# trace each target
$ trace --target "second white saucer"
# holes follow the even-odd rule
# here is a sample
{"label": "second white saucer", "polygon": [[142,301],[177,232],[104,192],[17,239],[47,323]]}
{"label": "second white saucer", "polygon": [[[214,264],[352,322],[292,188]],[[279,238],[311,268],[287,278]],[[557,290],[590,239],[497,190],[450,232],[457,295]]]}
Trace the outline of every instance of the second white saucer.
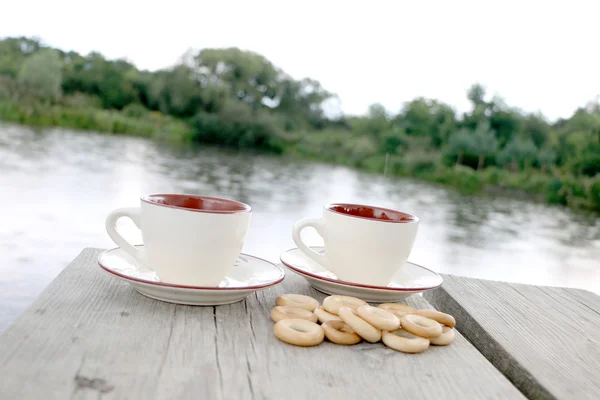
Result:
{"label": "second white saucer", "polygon": [[[442,284],[443,278],[437,273],[426,268],[407,261],[394,276],[388,286],[378,286],[366,285],[339,280],[335,275],[308,257],[297,247],[281,254],[280,258],[282,263],[289,269],[303,277],[316,289],[327,294],[334,294],[358,297],[366,301],[378,303],[389,302],[398,302],[413,294],[435,289]],[[325,254],[325,247],[311,247],[314,251]]]}

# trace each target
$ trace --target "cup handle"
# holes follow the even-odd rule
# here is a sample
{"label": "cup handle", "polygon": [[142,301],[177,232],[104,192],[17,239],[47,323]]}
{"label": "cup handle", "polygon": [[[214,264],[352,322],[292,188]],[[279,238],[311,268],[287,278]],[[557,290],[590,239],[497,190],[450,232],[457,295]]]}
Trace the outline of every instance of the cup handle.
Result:
{"label": "cup handle", "polygon": [[325,268],[329,270],[329,261],[326,256],[318,253],[308,247],[301,239],[301,231],[307,227],[313,227],[322,238],[323,236],[324,226],[324,222],[322,218],[306,218],[298,221],[293,225],[292,236],[293,240],[298,247],[304,254],[318,263]]}
{"label": "cup handle", "polygon": [[137,248],[124,239],[117,230],[116,225],[118,220],[122,217],[127,217],[131,219],[138,228],[140,228],[140,219],[141,209],[138,207],[132,207],[130,208],[119,208],[110,212],[105,221],[106,229],[108,234],[117,245],[141,264],[149,268],[146,263],[146,256],[144,251]]}

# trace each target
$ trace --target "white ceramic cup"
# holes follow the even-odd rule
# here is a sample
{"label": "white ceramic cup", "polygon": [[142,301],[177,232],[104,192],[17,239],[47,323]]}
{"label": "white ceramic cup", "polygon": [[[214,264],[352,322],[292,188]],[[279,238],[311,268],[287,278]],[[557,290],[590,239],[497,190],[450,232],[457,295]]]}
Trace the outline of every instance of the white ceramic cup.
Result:
{"label": "white ceramic cup", "polygon": [[[324,207],[323,216],[315,219],[309,218],[299,220],[293,227],[293,240],[303,253],[336,275],[340,280],[356,283],[378,286],[387,286],[396,272],[405,264],[412,248],[416,236],[419,219],[415,216],[394,210],[364,205],[335,203]],[[325,254],[319,254],[308,247],[301,239],[301,231],[307,227],[313,227],[324,240]]]}
{"label": "white ceramic cup", "polygon": [[[115,209],[106,217],[106,228],[109,235],[115,243],[141,264],[155,271],[161,282],[193,286],[218,286],[232,268],[243,247],[250,222],[251,209],[249,205],[232,200],[211,197],[180,194],[154,194],[141,197],[139,207]],[[144,245],[143,249],[132,245],[117,232],[116,223],[120,217],[129,217],[141,231]]]}

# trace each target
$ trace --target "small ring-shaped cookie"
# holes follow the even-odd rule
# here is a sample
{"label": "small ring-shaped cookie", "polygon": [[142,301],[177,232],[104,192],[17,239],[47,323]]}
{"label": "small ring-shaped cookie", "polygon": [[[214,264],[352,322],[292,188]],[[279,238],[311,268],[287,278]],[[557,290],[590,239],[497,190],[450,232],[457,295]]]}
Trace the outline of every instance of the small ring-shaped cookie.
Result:
{"label": "small ring-shaped cookie", "polygon": [[302,295],[298,294],[284,294],[277,297],[275,303],[278,306],[289,306],[301,308],[306,309],[312,312],[319,306],[319,302],[315,299],[309,296]]}
{"label": "small ring-shaped cookie", "polygon": [[321,326],[327,339],[332,342],[337,344],[346,345],[352,345],[361,342],[361,337],[355,333],[349,325],[342,321],[334,321],[328,321],[322,324]]}
{"label": "small ring-shaped cookie", "polygon": [[428,338],[440,336],[442,333],[442,325],[435,321],[425,317],[419,315],[411,314],[407,314],[401,318],[401,327],[407,331],[413,334],[424,338]]}
{"label": "small ring-shaped cookie", "polygon": [[407,314],[413,313],[415,310],[414,308],[404,304],[398,303],[383,303],[378,305],[378,308],[380,308],[390,312],[397,316],[399,318]]}
{"label": "small ring-shaped cookie", "polygon": [[443,326],[442,330],[443,330],[441,335],[437,337],[431,338],[429,339],[431,343],[431,344],[435,345],[442,346],[448,345],[454,341],[455,335],[455,330],[452,328],[447,327],[449,326]]}
{"label": "small ring-shaped cookie", "polygon": [[382,340],[385,345],[395,350],[407,353],[419,353],[428,349],[430,343],[428,339],[416,336],[401,328],[392,332],[384,331],[383,333]]}
{"label": "small ring-shaped cookie", "polygon": [[277,322],[283,319],[302,319],[310,321],[316,323],[318,319],[316,315],[310,311],[302,308],[287,306],[277,306],[272,309],[271,313],[271,317],[274,322]]}
{"label": "small ring-shaped cookie", "polygon": [[374,327],[358,316],[357,316],[355,311],[348,307],[343,306],[339,308],[339,315],[345,323],[346,323],[360,336],[367,341],[373,343],[378,342],[381,338],[381,331]]}
{"label": "small ring-shaped cookie", "polygon": [[339,315],[338,312],[339,308],[344,306],[348,307],[355,311],[360,306],[368,304],[364,301],[355,297],[338,295],[327,296],[323,301],[323,307],[326,311],[335,315]]}
{"label": "small ring-shaped cookie", "polygon": [[438,322],[451,328],[455,327],[456,323],[455,318],[451,315],[432,309],[418,309],[420,310],[415,310],[414,314],[423,316]]}
{"label": "small ring-shaped cookie", "polygon": [[397,310],[389,309],[385,309],[385,311],[387,311],[391,313],[400,319],[404,316],[411,313],[409,313]]}
{"label": "small ring-shaped cookie", "polygon": [[274,324],[274,333],[277,338],[282,341],[293,345],[307,347],[319,345],[324,339],[324,333],[322,328],[318,324],[302,319],[283,319]]}
{"label": "small ring-shaped cookie", "polygon": [[325,323],[329,321],[343,321],[339,317],[339,316],[332,314],[324,310],[324,309],[321,305],[314,310],[314,313],[318,319],[321,323]]}
{"label": "small ring-shaped cookie", "polygon": [[388,331],[392,331],[399,328],[400,324],[400,319],[395,315],[382,308],[373,307],[368,305],[365,305],[358,307],[357,312],[358,316],[365,320],[374,327],[378,329]]}

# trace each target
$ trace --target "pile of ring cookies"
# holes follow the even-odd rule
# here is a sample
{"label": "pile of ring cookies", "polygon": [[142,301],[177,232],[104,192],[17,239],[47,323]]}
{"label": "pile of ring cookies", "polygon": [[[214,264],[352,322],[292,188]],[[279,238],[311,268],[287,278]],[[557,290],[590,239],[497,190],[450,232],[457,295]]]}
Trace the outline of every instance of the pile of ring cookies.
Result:
{"label": "pile of ring cookies", "polygon": [[286,294],[276,297],[276,305],[271,312],[271,317],[274,322],[274,334],[279,340],[293,345],[309,347],[319,345],[326,337],[330,342],[342,345],[350,345],[358,343],[363,339],[368,342],[375,343],[381,340],[385,345],[395,350],[407,353],[419,353],[428,349],[430,345],[444,346],[453,342],[455,335],[454,327],[456,323],[453,316],[431,309],[418,309],[399,303],[384,303],[375,307],[356,297],[333,295],[324,299],[322,305],[312,297],[296,294]]}

